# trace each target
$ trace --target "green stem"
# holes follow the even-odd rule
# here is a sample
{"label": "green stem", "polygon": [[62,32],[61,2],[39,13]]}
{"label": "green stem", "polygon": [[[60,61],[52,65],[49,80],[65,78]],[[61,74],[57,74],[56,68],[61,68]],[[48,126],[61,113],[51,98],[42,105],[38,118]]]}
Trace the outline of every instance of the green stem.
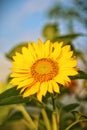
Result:
{"label": "green stem", "polygon": [[33,130],[37,130],[36,126],[30,116],[22,105],[21,104],[18,108],[22,113],[26,121],[31,125],[32,129]]}
{"label": "green stem", "polygon": [[53,94],[52,98],[53,110],[53,115],[52,116],[53,122],[56,122],[54,123],[53,124],[53,130],[59,130],[59,116],[58,112],[56,108],[55,102],[55,98]]}
{"label": "green stem", "polygon": [[60,129],[60,116],[59,111],[57,115],[58,125],[58,130]]}
{"label": "green stem", "polygon": [[53,108],[54,112],[56,109],[55,104],[55,100],[53,96],[52,95],[52,100]]}
{"label": "green stem", "polygon": [[48,118],[46,113],[44,109],[42,109],[41,112],[46,126],[47,130],[51,130],[51,126]]}
{"label": "green stem", "polygon": [[54,111],[52,114],[52,130],[60,130],[58,128],[57,119],[57,115]]}
{"label": "green stem", "polygon": [[22,121],[27,127],[27,128],[31,129],[31,125],[29,125],[29,124],[26,120],[22,119]]}
{"label": "green stem", "polygon": [[87,119],[81,119],[83,120],[78,120],[74,122],[65,129],[66,130],[68,130],[78,123],[80,122],[87,121]]}

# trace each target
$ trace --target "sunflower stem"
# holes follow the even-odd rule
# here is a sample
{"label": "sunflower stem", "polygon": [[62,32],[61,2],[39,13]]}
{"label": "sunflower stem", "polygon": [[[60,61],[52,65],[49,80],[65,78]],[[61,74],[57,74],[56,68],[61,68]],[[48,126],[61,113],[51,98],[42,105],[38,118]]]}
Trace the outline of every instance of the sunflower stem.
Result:
{"label": "sunflower stem", "polygon": [[37,130],[37,128],[30,116],[25,109],[24,106],[20,105],[18,108],[22,113],[24,117],[25,120],[29,123],[32,128],[31,130]]}
{"label": "sunflower stem", "polygon": [[55,101],[54,95],[53,97],[52,95],[52,99],[53,111],[55,111],[56,110]]}
{"label": "sunflower stem", "polygon": [[53,124],[53,129],[55,130],[59,130],[59,116],[58,112],[56,108],[55,102],[55,98],[53,94],[52,96],[52,100],[53,110],[52,118],[53,122],[56,122],[54,123]]}
{"label": "sunflower stem", "polygon": [[43,109],[42,108],[41,112],[46,126],[47,130],[51,130],[51,127],[50,122],[48,118],[45,110]]}
{"label": "sunflower stem", "polygon": [[57,121],[57,115],[54,111],[52,114],[52,130],[58,130]]}
{"label": "sunflower stem", "polygon": [[31,126],[32,125],[28,125],[30,124],[25,120],[23,118],[22,121],[27,127],[27,128],[32,129]]}

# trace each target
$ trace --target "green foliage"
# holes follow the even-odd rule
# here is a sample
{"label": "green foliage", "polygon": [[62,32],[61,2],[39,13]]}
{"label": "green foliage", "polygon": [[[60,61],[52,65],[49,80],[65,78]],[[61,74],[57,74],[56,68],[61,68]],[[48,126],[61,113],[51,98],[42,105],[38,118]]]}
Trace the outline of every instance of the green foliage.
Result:
{"label": "green foliage", "polygon": [[56,23],[48,23],[50,24],[46,24],[43,29],[42,32],[43,37],[47,40],[49,39],[52,40],[59,35],[59,33],[58,24]]}
{"label": "green foliage", "polygon": [[71,30],[70,28],[71,26],[72,30],[73,30],[74,23],[73,25],[74,21],[78,21],[76,22],[81,23],[85,26],[83,27],[87,27],[87,20],[86,16],[87,12],[87,6],[86,6],[87,4],[85,0],[79,0],[75,1],[77,0],[72,0],[72,4],[69,5],[68,3],[67,5],[62,2],[64,1],[60,1],[58,2],[54,5],[48,10],[48,17],[55,20],[55,18],[58,22],[60,19],[63,20],[68,21],[69,25],[68,23],[67,27],[70,31]]}
{"label": "green foliage", "polygon": [[54,6],[50,9],[49,8],[48,15],[50,18],[59,18],[69,20],[71,18],[73,18],[80,19],[80,15],[78,11],[76,9],[72,10],[74,9],[72,8],[67,7],[67,8],[62,5],[62,3],[60,4],[58,4]]}
{"label": "green foliage", "polygon": [[16,89],[16,87],[13,87],[9,89],[0,94],[0,106],[4,105],[17,104],[21,103],[25,103],[29,101],[29,98],[24,98],[20,95],[19,94],[19,90]]}
{"label": "green foliage", "polygon": [[61,108],[60,111],[60,130],[83,130],[81,124],[82,126],[82,122],[84,124],[84,128],[85,130],[86,126],[85,122],[87,122],[87,115],[84,114],[78,111],[79,109],[77,108],[80,108],[80,104],[76,103],[71,103],[73,104],[63,105],[65,106]]}
{"label": "green foliage", "polygon": [[0,100],[1,100],[8,97],[13,96],[17,96],[19,94],[19,90],[16,89],[16,87],[14,87],[7,89],[7,90],[0,94]]}
{"label": "green foliage", "polygon": [[58,41],[59,42],[63,42],[65,44],[63,45],[68,44],[77,38],[81,36],[84,36],[84,34],[80,33],[75,33],[73,34],[69,34],[56,37],[53,39],[53,42]]}
{"label": "green foliage", "polygon": [[78,103],[74,103],[72,104],[66,105],[61,109],[64,110],[65,112],[69,112],[77,108],[79,105]]}
{"label": "green foliage", "polygon": [[80,112],[76,111],[72,111],[72,113],[77,120],[86,118],[87,120],[87,115],[84,114]]}
{"label": "green foliage", "polygon": [[12,96],[5,98],[4,97],[1,101],[0,99],[0,106],[5,105],[15,104],[24,103],[28,102],[30,100],[27,98],[21,98],[23,97],[19,95],[17,96]]}

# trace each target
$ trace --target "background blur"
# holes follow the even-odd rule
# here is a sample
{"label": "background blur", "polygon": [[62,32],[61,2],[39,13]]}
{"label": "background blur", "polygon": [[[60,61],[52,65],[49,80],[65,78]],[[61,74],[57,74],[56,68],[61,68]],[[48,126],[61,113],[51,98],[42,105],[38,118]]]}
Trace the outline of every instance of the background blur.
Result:
{"label": "background blur", "polygon": [[[17,51],[21,52],[21,47],[23,46],[27,46],[28,41],[32,42],[33,41],[37,42],[38,38],[42,39],[43,42],[48,39],[49,39],[53,42],[58,41],[63,41],[65,45],[70,44],[74,52],[77,57],[78,63],[78,67],[82,70],[87,73],[87,0],[0,0],[0,91],[1,95],[0,102],[2,105],[4,101],[5,105],[6,104],[10,102],[13,104],[13,102],[18,101],[20,102],[20,96],[16,97],[11,92],[10,98],[5,92],[3,100],[3,91],[11,87],[12,89],[12,87],[9,83],[10,77],[9,79],[10,70],[11,66],[12,56],[15,55],[15,51]],[[61,93],[56,100],[56,107],[57,105],[59,111],[62,107],[62,111],[60,115],[60,130],[63,130],[72,122],[78,118],[78,114],[80,118],[82,112],[82,119],[83,117],[87,118],[86,113],[87,115],[87,80],[82,79],[80,80],[72,80],[72,81],[68,88],[62,88],[61,86]],[[0,106],[0,130],[30,130],[24,126],[26,126],[22,119],[23,119],[23,113],[20,113],[18,107],[20,108],[20,104],[18,104],[16,105]],[[39,129],[37,130],[46,130],[45,127],[44,121],[39,110],[39,114],[37,111],[38,102],[34,101],[34,102],[30,104],[30,102],[25,104],[25,107],[28,112],[35,121]],[[87,128],[87,123],[85,122],[81,122],[71,129],[74,130],[86,130]],[[51,119],[50,115],[52,114],[51,111],[46,110],[49,121]],[[73,110],[78,107],[77,111],[74,113],[74,117],[70,112]],[[50,101],[48,105],[52,105],[51,101],[48,97],[46,101]],[[16,99],[18,98],[18,100],[13,100],[11,99]],[[33,107],[34,109],[31,108]],[[11,121],[13,122],[8,122]]]}
{"label": "background blur", "polygon": [[[51,39],[64,34],[66,35],[67,34],[79,33],[87,35],[87,15],[86,17],[87,11],[87,1],[85,0],[45,0],[47,1],[39,0],[0,0],[0,47],[0,82],[3,82],[6,78],[9,72],[10,72],[9,67],[10,69],[10,62],[6,59],[5,54],[9,52],[13,46],[14,47],[17,43],[18,44],[22,42],[33,41],[37,41],[38,38],[40,38],[44,41],[47,39]],[[87,48],[86,44],[87,46],[86,40],[87,42],[87,38],[86,36],[82,36],[80,37],[76,37],[73,42],[73,43],[77,49],[81,50],[85,55],[84,56],[86,60],[85,54],[86,56]]]}
{"label": "background blur", "polygon": [[[0,19],[1,17],[0,24],[0,81],[4,81],[6,79],[5,78],[9,72],[10,64],[4,56],[13,46],[21,42],[32,41],[37,41],[38,38],[41,38],[44,42],[44,36],[46,40],[46,35],[45,35],[41,35],[46,33],[43,28],[47,24],[49,32],[47,30],[47,33],[52,36],[48,36],[49,39],[51,39],[51,37],[55,37],[53,35],[55,32],[55,28],[57,29],[58,33],[58,35],[74,33],[82,33],[87,34],[87,19],[86,15],[87,11],[87,1],[85,0],[47,0],[44,2],[41,0],[13,0],[0,0]],[[86,43],[87,38],[84,36],[85,37],[76,38],[78,39],[74,40],[75,47],[83,51],[83,49],[85,54],[87,50]],[[50,31],[49,26],[51,24],[53,24],[54,31],[52,35],[48,33],[52,31]]]}
{"label": "background blur", "polygon": [[20,42],[29,41],[37,41],[38,38],[42,38],[41,32],[44,25],[48,20],[48,19],[46,15],[47,10],[57,1],[54,0],[50,2],[50,0],[46,0],[46,2],[44,2],[41,0],[0,0],[0,35],[0,81],[4,81],[9,72],[10,64],[4,56],[14,45],[20,43]]}

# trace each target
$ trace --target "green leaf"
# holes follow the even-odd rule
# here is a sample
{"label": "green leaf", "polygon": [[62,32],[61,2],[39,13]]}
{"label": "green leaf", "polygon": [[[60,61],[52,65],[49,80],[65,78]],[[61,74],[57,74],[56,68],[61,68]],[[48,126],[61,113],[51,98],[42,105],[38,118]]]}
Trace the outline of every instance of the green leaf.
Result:
{"label": "green leaf", "polygon": [[76,111],[72,111],[72,113],[76,119],[77,120],[85,118],[87,119],[87,115],[84,114],[80,112]]}
{"label": "green leaf", "polygon": [[10,60],[12,60],[12,58],[15,54],[15,52],[17,52],[21,53],[22,52],[21,48],[22,50],[22,47],[28,47],[28,42],[22,42],[18,44],[13,47],[6,55],[6,57]]}
{"label": "green leaf", "polygon": [[17,104],[21,103],[25,103],[29,102],[29,97],[25,98],[23,98],[20,94],[19,96],[19,91],[21,90],[16,90],[16,87],[13,87],[9,89],[0,94],[0,106],[3,105]]}
{"label": "green leaf", "polygon": [[22,95],[19,94],[20,90],[17,90],[16,87],[13,87],[9,89],[0,94],[0,106],[14,104],[26,103],[32,106],[34,105],[35,107],[37,104],[37,99],[33,96],[28,97],[24,98],[23,99]]}
{"label": "green leaf", "polygon": [[16,87],[14,87],[7,89],[7,90],[0,94],[0,100],[1,100],[8,97],[13,96],[14,96],[18,95],[20,90],[17,90]]}
{"label": "green leaf", "polygon": [[29,97],[27,98],[23,98],[23,97],[19,95],[17,96],[12,96],[5,98],[2,100],[0,100],[0,106],[4,105],[17,104],[21,103],[25,103],[29,102]]}
{"label": "green leaf", "polygon": [[71,76],[69,77],[73,80],[78,79],[87,79],[87,73],[86,73],[82,71],[77,71],[80,73],[75,76]]}
{"label": "green leaf", "polygon": [[80,36],[85,36],[85,35],[81,33],[77,33],[75,34],[71,34],[59,36],[53,39],[53,42],[57,41],[60,42],[64,42],[64,44],[68,44],[69,43],[73,40]]}
{"label": "green leaf", "polygon": [[69,112],[77,108],[79,105],[78,103],[72,103],[74,104],[70,104],[63,107],[62,110],[67,111],[65,112]]}

